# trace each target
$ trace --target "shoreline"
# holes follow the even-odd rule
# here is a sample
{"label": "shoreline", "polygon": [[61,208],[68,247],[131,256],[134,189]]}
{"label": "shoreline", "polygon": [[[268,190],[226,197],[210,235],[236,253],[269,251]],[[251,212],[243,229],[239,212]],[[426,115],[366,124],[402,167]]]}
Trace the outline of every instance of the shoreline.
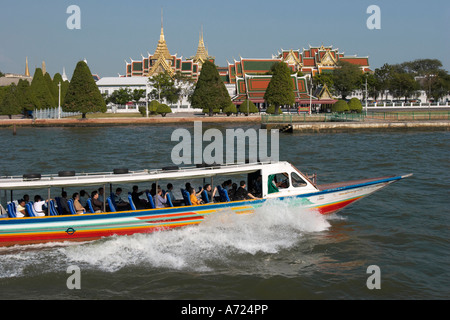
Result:
{"label": "shoreline", "polygon": [[[224,117],[216,116],[212,117],[204,116],[185,116],[181,117],[135,118],[107,118],[85,119],[42,119],[38,120],[28,119],[0,119],[0,128],[28,127],[35,128],[58,127],[93,127],[116,126],[157,125],[163,125],[192,124],[198,120],[204,123],[239,124],[259,124],[264,129],[286,129],[289,124],[263,124],[261,121],[261,116],[237,116]],[[293,123],[290,132],[310,133],[319,132],[338,132],[361,131],[400,130],[431,130],[450,131],[450,120],[431,120],[425,121],[421,120],[409,121],[387,121],[345,122],[313,122]]]}

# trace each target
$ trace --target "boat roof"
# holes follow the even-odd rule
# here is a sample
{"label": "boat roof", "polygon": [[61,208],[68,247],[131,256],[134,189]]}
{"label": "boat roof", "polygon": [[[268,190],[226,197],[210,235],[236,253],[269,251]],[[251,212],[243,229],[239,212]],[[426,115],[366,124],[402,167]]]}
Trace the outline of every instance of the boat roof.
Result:
{"label": "boat roof", "polygon": [[113,172],[93,173],[84,173],[74,174],[70,176],[61,176],[60,174],[46,175],[28,175],[8,177],[0,177],[0,190],[17,190],[40,189],[58,187],[97,186],[109,184],[118,184],[152,182],[167,180],[182,180],[217,176],[224,175],[245,174],[261,170],[270,166],[278,166],[284,164],[289,164],[286,162],[271,162],[244,163],[217,165],[198,165],[194,167],[168,167],[160,169],[151,170],[147,169],[139,171],[129,171],[126,169],[118,170]]}

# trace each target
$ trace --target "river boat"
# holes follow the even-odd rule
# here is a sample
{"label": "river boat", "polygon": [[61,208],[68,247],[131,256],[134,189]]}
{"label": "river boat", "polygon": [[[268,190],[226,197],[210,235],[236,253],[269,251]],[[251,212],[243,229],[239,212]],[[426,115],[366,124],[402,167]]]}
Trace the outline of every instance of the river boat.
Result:
{"label": "river boat", "polygon": [[[7,207],[7,215],[0,219],[0,247],[41,243],[75,241],[84,242],[114,236],[126,236],[138,233],[147,233],[200,224],[210,215],[226,211],[238,214],[250,214],[269,201],[279,201],[290,200],[293,204],[308,210],[313,210],[320,214],[336,213],[353,203],[393,183],[412,175],[390,176],[322,185],[317,184],[313,179],[300,171],[288,161],[218,165],[198,165],[190,167],[171,167],[155,170],[130,171],[126,169],[116,169],[112,172],[100,173],[76,173],[72,171],[64,171],[53,175],[27,174],[17,177],[0,177],[0,194],[4,204],[11,197]],[[152,196],[147,192],[148,206],[140,210],[129,195],[130,210],[118,211],[113,198],[113,187],[132,184],[146,184],[168,182],[183,184],[196,179],[218,187],[217,199],[210,199],[202,192],[203,204],[193,206],[186,191],[180,188],[183,198],[180,203],[168,198],[168,206],[163,208],[155,208]],[[86,214],[75,214],[72,204],[68,215],[61,215],[57,203],[52,196],[65,188],[79,189],[99,187],[109,188],[111,195],[103,200],[109,212],[95,213],[89,205]],[[36,216],[32,205],[27,205],[28,217],[17,218],[16,206],[13,201],[13,193],[19,191],[47,190],[48,215],[44,217]],[[231,201],[228,192],[218,183],[223,181],[224,177],[233,177],[233,181],[246,180],[248,190],[261,190],[258,199]]]}

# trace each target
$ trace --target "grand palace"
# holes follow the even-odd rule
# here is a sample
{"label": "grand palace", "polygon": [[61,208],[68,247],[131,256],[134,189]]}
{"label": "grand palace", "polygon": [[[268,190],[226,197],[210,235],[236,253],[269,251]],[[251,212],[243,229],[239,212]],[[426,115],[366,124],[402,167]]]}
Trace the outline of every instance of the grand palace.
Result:
{"label": "grand palace", "polygon": [[[310,46],[306,49],[298,49],[282,50],[268,58],[242,58],[235,60],[224,67],[217,67],[219,73],[227,88],[233,103],[240,105],[244,100],[249,99],[259,107],[264,107],[264,94],[271,79],[270,71],[272,66],[278,62],[285,62],[292,71],[292,78],[296,100],[296,107],[306,106],[309,110],[309,105],[318,105],[334,103],[335,101],[326,87],[314,93],[309,90],[311,77],[317,74],[328,73],[336,69],[339,62],[344,61],[357,65],[363,73],[370,71],[369,61],[368,57],[347,56],[339,50],[330,46],[321,46],[315,47]],[[161,31],[159,40],[153,54],[141,55],[141,59],[126,61],[125,74],[118,77],[105,77],[97,81],[97,85],[102,93],[110,94],[119,88],[143,89],[150,93],[148,78],[163,72],[167,72],[171,75],[179,73],[196,81],[201,73],[202,65],[205,61],[215,62],[215,58],[209,54],[204,42],[203,30],[200,35],[197,51],[193,57],[185,58],[171,54],[165,38],[163,25],[161,21]],[[178,104],[171,106],[174,112],[187,111],[194,111],[191,107],[186,95],[182,97]]]}

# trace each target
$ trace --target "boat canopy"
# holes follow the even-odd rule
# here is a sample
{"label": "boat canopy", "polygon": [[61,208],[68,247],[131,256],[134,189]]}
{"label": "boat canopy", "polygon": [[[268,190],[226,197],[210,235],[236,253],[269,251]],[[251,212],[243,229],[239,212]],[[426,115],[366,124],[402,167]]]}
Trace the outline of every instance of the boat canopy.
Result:
{"label": "boat canopy", "polygon": [[54,175],[24,174],[23,176],[7,177],[0,177],[0,190],[17,190],[40,189],[56,187],[66,187],[95,186],[109,184],[115,184],[138,183],[168,180],[182,180],[211,177],[225,175],[247,174],[282,164],[286,164],[286,162],[260,162],[256,163],[235,164],[217,165],[198,165],[194,167],[170,167],[154,170],[128,171],[128,169],[115,169],[114,172],[100,173],[82,173],[76,174],[72,171],[66,171]]}

